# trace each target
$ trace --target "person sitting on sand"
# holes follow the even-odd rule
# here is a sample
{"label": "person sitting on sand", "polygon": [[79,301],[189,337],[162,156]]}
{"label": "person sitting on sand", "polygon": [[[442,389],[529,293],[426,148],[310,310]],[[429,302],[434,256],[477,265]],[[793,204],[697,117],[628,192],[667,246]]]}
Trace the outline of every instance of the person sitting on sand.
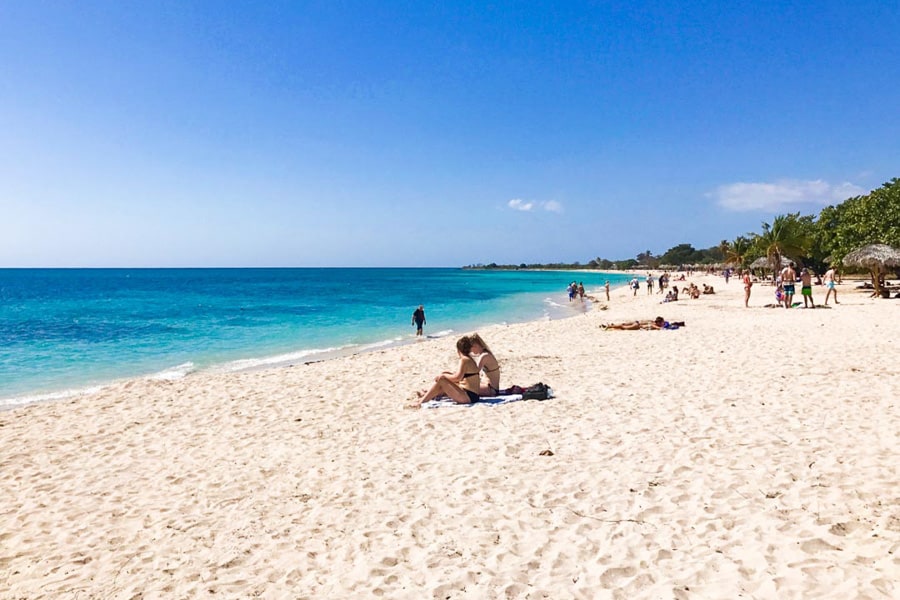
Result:
{"label": "person sitting on sand", "polygon": [[705,284],[703,284],[703,287],[702,294],[715,294],[715,292],[713,286]]}
{"label": "person sitting on sand", "polygon": [[435,383],[418,402],[419,406],[443,394],[450,398],[454,402],[460,404],[468,404],[479,400],[480,373],[477,363],[470,355],[472,348],[472,343],[468,336],[463,336],[457,342],[456,346],[459,359],[459,365],[457,370],[454,374],[446,370],[435,378]]}
{"label": "person sitting on sand", "polygon": [[481,382],[479,388],[479,396],[493,396],[497,395],[500,389],[500,365],[496,358],[478,333],[468,336],[471,344],[471,353],[477,356],[476,362],[479,373],[483,373],[488,378],[486,382]]}
{"label": "person sitting on sand", "polygon": [[676,329],[686,324],[683,322],[676,322],[670,323],[666,321],[660,315],[653,320],[642,320],[626,322],[615,324],[607,324],[599,326],[605,330],[649,330]]}

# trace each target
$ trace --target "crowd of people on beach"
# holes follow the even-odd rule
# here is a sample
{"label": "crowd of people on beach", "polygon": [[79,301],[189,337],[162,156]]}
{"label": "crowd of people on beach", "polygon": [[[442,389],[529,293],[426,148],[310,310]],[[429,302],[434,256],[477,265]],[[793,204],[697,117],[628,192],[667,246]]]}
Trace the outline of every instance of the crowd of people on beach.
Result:
{"label": "crowd of people on beach", "polygon": [[[814,285],[824,285],[827,289],[824,303],[826,307],[833,296],[834,304],[838,304],[836,287],[838,275],[835,267],[830,267],[822,277],[805,267],[798,269],[795,262],[791,262],[776,275],[774,282],[776,303],[765,306],[798,307],[800,302],[793,303],[798,283],[804,308],[817,308],[812,294]],[[682,298],[698,299],[703,295],[715,294],[714,287],[704,283],[700,289],[693,281],[681,287],[669,284],[671,281],[682,282],[691,275],[691,271],[687,270],[676,275],[670,275],[667,270],[655,277],[649,272],[644,278],[647,294],[652,295],[655,287],[657,294],[664,295],[661,303],[675,302]],[[708,270],[705,274],[717,273],[723,277],[727,286],[732,276],[739,276],[744,289],[744,305],[748,308],[753,285],[757,280],[749,269],[735,271],[729,267],[719,272]],[[641,286],[639,275],[634,274],[628,285],[632,292],[632,297],[636,297]]]}
{"label": "crowd of people on beach", "polygon": [[[428,390],[417,392],[416,407],[436,398],[447,398],[458,404],[469,404],[483,397],[495,396],[502,391],[500,387],[500,364],[478,333],[458,338],[456,346],[459,362],[456,371],[444,371],[434,378],[434,383]],[[776,305],[770,305],[792,308],[797,283],[800,284],[804,307],[816,308],[812,294],[814,272],[804,267],[797,273],[795,263],[791,262],[777,276],[775,282]],[[679,296],[695,299],[716,293],[714,287],[705,283],[700,287],[691,281],[680,289],[677,285],[670,286],[670,274],[666,271],[655,278],[648,272],[645,279],[647,294],[652,295],[655,286],[658,294],[666,293],[662,302],[674,302],[679,300]],[[684,326],[684,322],[670,322],[661,317],[652,319],[603,324],[601,328],[611,330],[654,330],[677,329]],[[837,271],[832,267],[821,277],[816,276],[815,285],[825,285],[827,291],[824,303],[826,307],[833,294],[834,303],[838,304],[836,287]],[[748,307],[754,280],[749,269],[738,272],[744,288],[744,305]],[[567,287],[567,294],[570,302],[586,298],[584,283],[573,281]],[[411,321],[417,328],[417,336],[423,335],[423,327],[426,322],[424,308],[421,304],[413,313]],[[640,280],[635,274],[629,284],[635,297],[640,287]],[[731,269],[725,269],[722,274],[727,284],[733,273]],[[604,285],[606,300],[610,300],[610,284],[608,279]],[[685,272],[671,280],[684,282],[689,273]],[[598,301],[592,296],[586,296],[593,301]]]}

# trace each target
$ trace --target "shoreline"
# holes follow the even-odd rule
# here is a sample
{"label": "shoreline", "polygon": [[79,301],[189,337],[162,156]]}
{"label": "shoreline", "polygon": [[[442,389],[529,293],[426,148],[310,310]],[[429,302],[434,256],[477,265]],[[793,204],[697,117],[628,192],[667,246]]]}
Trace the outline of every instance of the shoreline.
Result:
{"label": "shoreline", "polygon": [[[373,341],[350,344],[342,347],[299,349],[288,352],[218,362],[198,368],[193,361],[170,366],[143,374],[90,381],[82,385],[57,389],[33,390],[10,396],[0,398],[0,413],[37,403],[56,402],[69,400],[98,393],[112,386],[147,380],[181,380],[200,374],[217,374],[251,372],[260,370],[286,368],[311,362],[320,362],[443,338],[460,332],[451,329],[426,335],[424,340],[408,335]],[[514,320],[488,325],[482,328],[540,321],[572,318],[594,309],[592,301],[584,300],[585,307],[582,311],[554,318],[545,316],[523,321]],[[559,292],[560,299],[565,297],[564,292]],[[565,307],[565,304],[554,303],[559,307]]]}
{"label": "shoreline", "polygon": [[[22,394],[0,398],[0,413],[37,403],[58,402],[96,394],[112,386],[148,380],[181,380],[200,374],[218,374],[252,372],[261,370],[288,368],[312,362],[324,362],[346,357],[445,338],[459,332],[452,329],[425,336],[424,340],[414,337],[395,338],[367,343],[352,344],[342,348],[312,349],[301,349],[291,352],[232,360],[199,368],[191,367],[179,376],[167,375],[186,365],[181,364],[140,375],[120,377],[107,380],[89,382],[82,386],[59,389],[30,391]],[[605,301],[596,300],[602,292],[602,287],[592,291],[594,296],[589,300],[587,293],[584,302],[587,308],[580,312],[550,320],[574,318],[602,308]],[[548,317],[541,317],[530,320],[493,324],[480,328],[486,330],[493,327],[503,327],[514,324],[525,324],[546,321]],[[611,295],[618,292],[623,294],[630,290],[628,283],[624,281],[621,285],[611,286]],[[845,278],[840,285],[865,283],[867,279]],[[718,275],[701,274],[690,277],[686,282],[703,277],[721,279]],[[645,281],[640,279],[639,297],[646,293]],[[251,365],[232,368],[225,367],[240,363],[255,363]],[[772,285],[770,281],[760,280],[755,284],[762,286]],[[547,269],[556,272],[578,272],[569,270]],[[651,271],[655,277],[662,271]],[[630,271],[617,271],[613,273],[633,273]],[[635,276],[647,273],[634,271]],[[281,357],[303,355],[296,358]],[[674,280],[670,283],[682,283]],[[608,271],[591,271],[602,273]]]}

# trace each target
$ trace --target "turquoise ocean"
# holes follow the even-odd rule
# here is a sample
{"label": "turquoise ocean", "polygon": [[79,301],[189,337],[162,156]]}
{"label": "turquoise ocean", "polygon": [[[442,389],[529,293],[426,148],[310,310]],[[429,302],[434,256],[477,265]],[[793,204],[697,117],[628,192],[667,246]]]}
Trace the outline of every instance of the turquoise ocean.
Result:
{"label": "turquoise ocean", "polygon": [[409,324],[413,310],[422,303],[427,315],[426,335],[436,337],[471,331],[489,325],[568,317],[585,312],[587,305],[567,301],[566,286],[570,281],[582,281],[589,293],[600,289],[607,279],[613,287],[626,283],[629,276],[619,273],[548,271],[487,271],[444,268],[263,268],[255,269],[0,269],[0,409],[35,401],[61,398],[123,378],[146,377],[176,379],[198,370],[232,371],[314,360],[414,341],[415,328]]}

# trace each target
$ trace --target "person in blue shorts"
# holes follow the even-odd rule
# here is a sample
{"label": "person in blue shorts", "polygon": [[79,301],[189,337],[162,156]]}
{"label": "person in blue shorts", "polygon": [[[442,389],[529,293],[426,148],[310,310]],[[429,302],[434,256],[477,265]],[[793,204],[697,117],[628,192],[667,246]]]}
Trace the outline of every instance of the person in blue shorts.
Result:
{"label": "person in blue shorts", "polygon": [[793,297],[795,293],[795,284],[796,278],[795,263],[791,262],[784,268],[781,273],[784,295],[784,304],[785,308],[791,308]]}

